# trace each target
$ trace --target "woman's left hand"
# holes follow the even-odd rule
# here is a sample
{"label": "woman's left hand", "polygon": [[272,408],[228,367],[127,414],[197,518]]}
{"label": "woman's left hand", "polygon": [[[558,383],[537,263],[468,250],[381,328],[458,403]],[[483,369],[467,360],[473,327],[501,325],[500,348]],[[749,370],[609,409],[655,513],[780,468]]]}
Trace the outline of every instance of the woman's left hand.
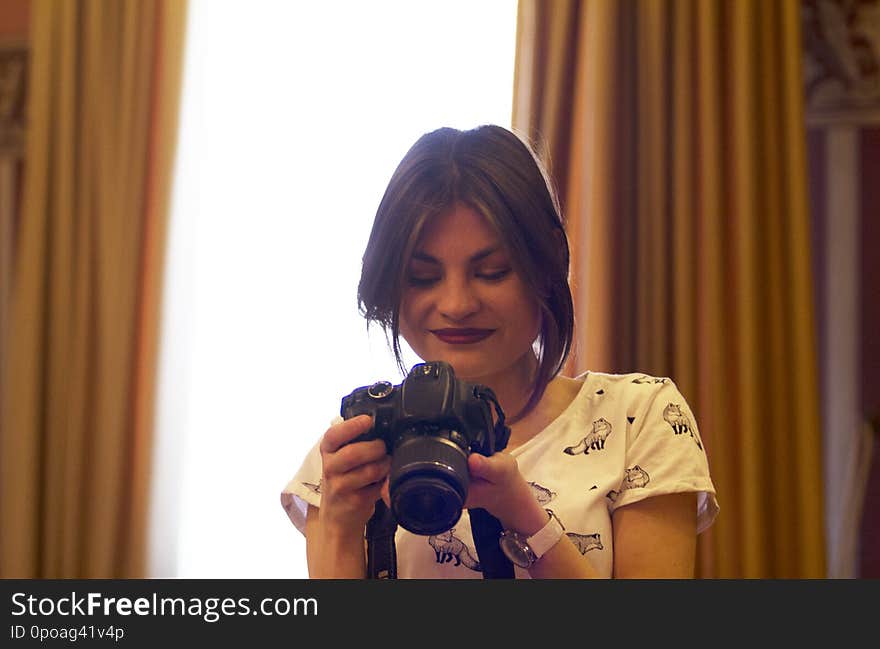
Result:
{"label": "woman's left hand", "polygon": [[466,508],[484,508],[499,520],[505,528],[516,530],[526,534],[533,534],[547,523],[547,514],[534,496],[531,488],[519,471],[516,458],[506,452],[500,452],[488,457],[475,452],[470,454],[468,461],[471,480],[465,505]]}

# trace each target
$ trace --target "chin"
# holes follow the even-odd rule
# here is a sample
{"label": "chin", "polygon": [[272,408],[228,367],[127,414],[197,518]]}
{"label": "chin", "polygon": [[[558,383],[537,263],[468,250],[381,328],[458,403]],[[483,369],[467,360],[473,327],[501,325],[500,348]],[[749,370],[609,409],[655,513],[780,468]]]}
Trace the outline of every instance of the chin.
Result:
{"label": "chin", "polygon": [[451,353],[447,351],[444,353],[436,353],[418,354],[422,361],[426,362],[435,361],[441,361],[451,364],[457,378],[472,382],[469,377],[484,376],[490,371],[485,364],[478,361],[472,358],[467,358],[465,354]]}
{"label": "chin", "polygon": [[481,382],[479,379],[490,375],[498,370],[485,364],[462,359],[449,358],[439,360],[445,360],[452,365],[457,378],[473,383],[477,383]]}

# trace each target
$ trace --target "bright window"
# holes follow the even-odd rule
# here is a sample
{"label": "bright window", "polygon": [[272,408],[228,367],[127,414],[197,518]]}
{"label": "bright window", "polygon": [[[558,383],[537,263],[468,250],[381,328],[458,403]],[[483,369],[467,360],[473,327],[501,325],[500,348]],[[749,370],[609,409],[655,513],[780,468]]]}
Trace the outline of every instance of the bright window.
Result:
{"label": "bright window", "polygon": [[443,125],[465,128],[488,122],[510,126],[517,0],[318,2],[190,0],[179,150],[169,238],[158,406],[150,569],[151,577],[306,578],[304,541],[281,509],[279,493],[338,410],[340,398],[356,387],[382,378],[398,383],[401,378],[379,330],[369,336],[355,306],[360,260],[375,210],[395,165],[419,134]]}

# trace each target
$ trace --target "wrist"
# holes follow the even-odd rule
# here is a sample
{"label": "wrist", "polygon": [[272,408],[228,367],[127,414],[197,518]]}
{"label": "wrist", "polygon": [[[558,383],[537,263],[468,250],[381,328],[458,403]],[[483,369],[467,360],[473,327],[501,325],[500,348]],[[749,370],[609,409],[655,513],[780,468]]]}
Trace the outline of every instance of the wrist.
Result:
{"label": "wrist", "polygon": [[363,579],[366,575],[366,561],[364,539],[364,529],[347,524],[340,525],[339,522],[329,517],[321,517],[320,510],[312,530],[307,527],[307,555],[310,578],[331,579]]}
{"label": "wrist", "polygon": [[331,518],[323,519],[319,516],[319,521],[322,532],[321,536],[325,544],[335,547],[344,546],[350,544],[358,544],[362,543],[365,535],[365,525],[352,524],[349,520],[339,521]]}
{"label": "wrist", "polygon": [[509,529],[504,530],[499,539],[499,543],[503,552],[512,563],[527,570],[531,570],[537,562],[563,538],[564,528],[558,518],[549,510],[544,510],[545,517],[543,526],[533,534],[525,534]]}
{"label": "wrist", "polygon": [[545,526],[548,520],[548,511],[541,506],[530,494],[529,503],[515,509],[510,514],[503,516],[499,516],[499,520],[504,528],[515,531],[525,536],[531,536]]}

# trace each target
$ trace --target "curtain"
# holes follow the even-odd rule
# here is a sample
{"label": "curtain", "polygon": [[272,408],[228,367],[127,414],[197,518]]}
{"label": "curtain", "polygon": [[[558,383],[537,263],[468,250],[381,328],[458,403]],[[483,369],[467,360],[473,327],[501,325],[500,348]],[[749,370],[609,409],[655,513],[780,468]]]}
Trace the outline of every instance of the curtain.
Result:
{"label": "curtain", "polygon": [[31,9],[29,96],[23,195],[19,226],[8,248],[14,254],[0,388],[0,526],[3,530],[0,575],[5,578],[141,578],[144,572],[154,381],[164,242],[176,129],[186,4],[183,0],[140,0],[136,2],[107,2],[103,0],[34,0]]}
{"label": "curtain", "polygon": [[520,0],[512,126],[536,145],[558,186],[573,250],[572,280],[576,306],[576,346],[568,371],[639,371],[672,377],[696,412],[722,509],[714,526],[698,538],[697,576],[709,578],[824,578],[822,444],[805,147],[799,5],[796,0],[557,0]]}

